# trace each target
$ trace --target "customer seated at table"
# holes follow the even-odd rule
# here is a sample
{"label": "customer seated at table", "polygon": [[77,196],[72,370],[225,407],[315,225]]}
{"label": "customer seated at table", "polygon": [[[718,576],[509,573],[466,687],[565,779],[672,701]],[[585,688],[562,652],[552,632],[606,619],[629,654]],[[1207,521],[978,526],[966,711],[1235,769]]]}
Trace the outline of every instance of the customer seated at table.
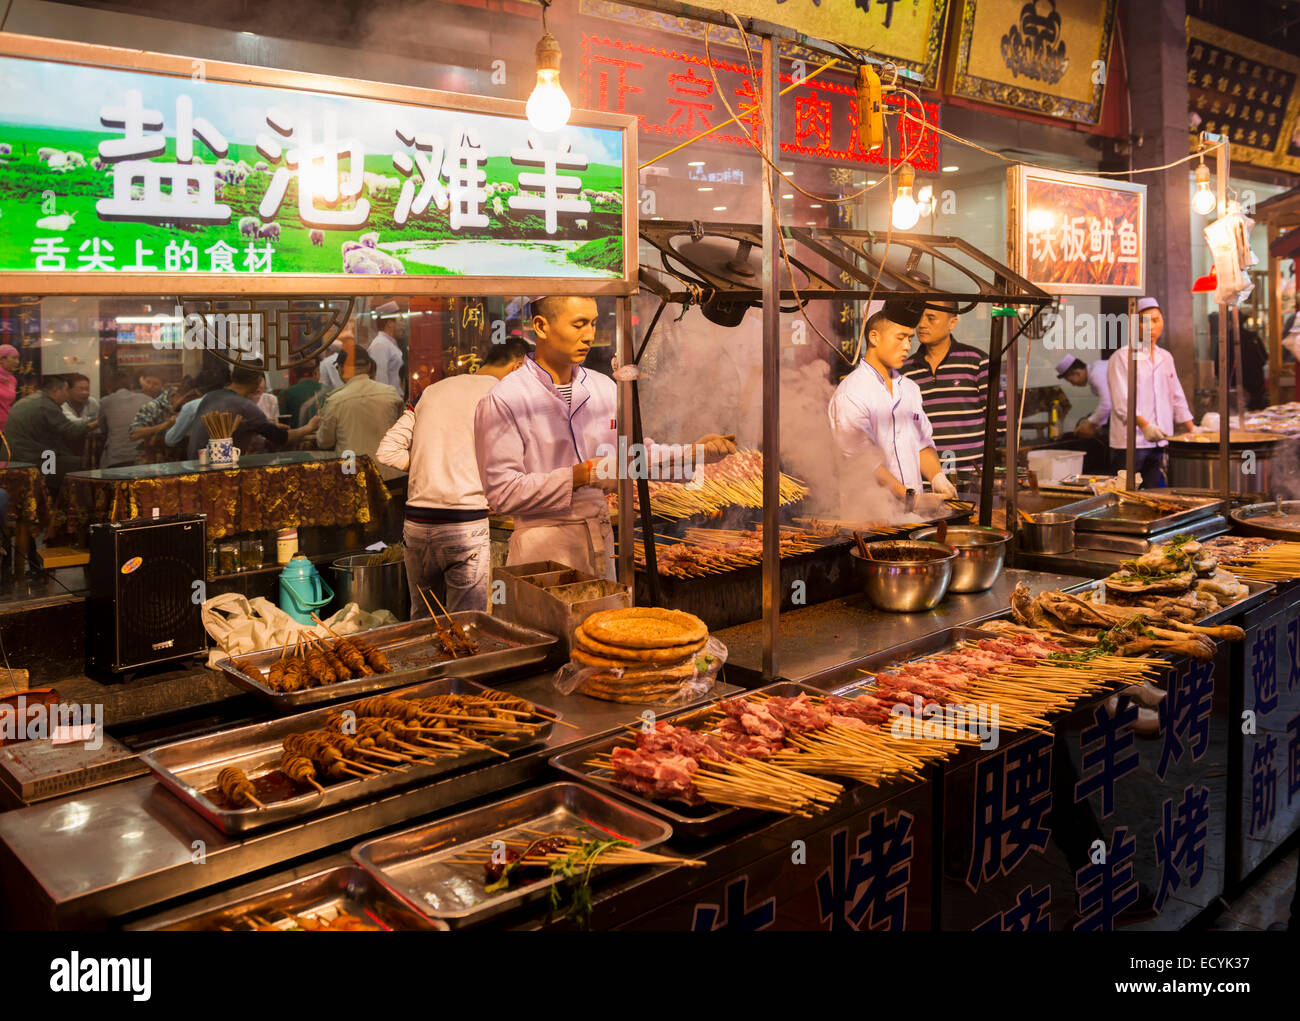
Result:
{"label": "customer seated at table", "polygon": [[307,364],[297,368],[297,378],[286,390],[280,404],[282,414],[287,415],[291,423],[300,424],[299,415],[305,405],[313,399],[325,387],[320,381],[320,361],[315,359]]}
{"label": "customer seated at table", "polygon": [[87,421],[99,419],[99,403],[91,394],[91,382],[88,376],[80,373],[64,374],[69,386],[68,398],[61,407],[67,417],[75,421]]}
{"label": "customer seated at table", "polygon": [[163,434],[166,446],[182,448],[184,457],[188,453],[189,436],[199,404],[205,395],[228,384],[230,380],[230,369],[224,362],[214,366],[208,366],[201,370],[195,380],[196,393],[180,407],[173,425]]}
{"label": "customer seated at table", "polygon": [[174,424],[179,407],[187,399],[186,395],[193,387],[188,377],[183,378],[180,383],[164,386],[160,377],[153,374],[142,374],[140,378],[141,390],[151,397],[139,410],[132,422],[130,435],[131,439],[139,444],[137,463],[158,463],[177,459],[169,456],[163,435]]}
{"label": "customer seated at table", "polygon": [[[393,386],[375,381],[376,362],[359,345],[341,371],[350,375],[343,387],[329,394],[322,408],[316,442],[320,450],[351,451],[358,455],[375,455],[384,436],[402,414],[405,405],[401,393]],[[388,467],[380,467],[385,478],[396,477],[400,472]]]}
{"label": "customer seated at table", "polygon": [[83,455],[85,436],[99,424],[95,421],[74,421],[63,415],[62,406],[68,395],[68,383],[63,376],[52,375],[42,377],[39,390],[17,401],[11,409],[6,428],[6,435],[13,460],[39,465],[51,489],[56,491],[63,474],[84,469]]}
{"label": "customer seated at table", "polygon": [[296,442],[316,429],[318,418],[303,426],[289,430],[268,420],[252,398],[265,378],[261,366],[241,364],[233,367],[229,383],[206,394],[197,407],[189,436],[188,459],[197,459],[200,451],[206,447],[210,439],[204,416],[212,412],[228,412],[242,417],[233,437],[235,447],[245,454],[252,453],[259,437],[271,446],[279,447]]}

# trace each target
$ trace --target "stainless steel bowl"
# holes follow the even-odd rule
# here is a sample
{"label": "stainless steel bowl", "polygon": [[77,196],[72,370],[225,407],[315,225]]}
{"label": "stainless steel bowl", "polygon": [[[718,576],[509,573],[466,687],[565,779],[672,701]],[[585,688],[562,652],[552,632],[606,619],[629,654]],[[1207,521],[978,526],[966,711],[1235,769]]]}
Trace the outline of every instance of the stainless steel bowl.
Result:
{"label": "stainless steel bowl", "polygon": [[868,600],[878,609],[893,612],[917,612],[931,609],[943,599],[950,585],[957,553],[952,547],[933,542],[922,542],[906,540],[885,540],[865,544],[873,557],[883,557],[888,559],[864,559],[855,548],[851,549],[856,573]]}
{"label": "stainless steel bowl", "polygon": [[1077,519],[1076,515],[1053,512],[1044,512],[1027,516],[1022,525],[1021,533],[1021,547],[1027,552],[1058,554],[1070,552],[1075,548],[1075,526]]}
{"label": "stainless steel bowl", "polygon": [[[970,526],[948,527],[944,543],[954,548],[956,552],[949,591],[955,593],[981,592],[990,588],[1001,574],[1012,534],[1003,529],[970,525]],[[928,527],[911,532],[910,539],[921,541],[937,541],[938,528]]]}

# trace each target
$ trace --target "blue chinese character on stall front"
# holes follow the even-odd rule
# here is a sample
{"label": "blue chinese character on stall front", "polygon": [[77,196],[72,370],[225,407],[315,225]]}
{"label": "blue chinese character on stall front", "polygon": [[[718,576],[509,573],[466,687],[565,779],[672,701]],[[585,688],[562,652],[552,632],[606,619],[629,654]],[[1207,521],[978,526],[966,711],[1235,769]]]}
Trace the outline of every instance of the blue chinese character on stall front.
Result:
{"label": "blue chinese character on stall front", "polygon": [[1300,793],[1300,713],[1287,722],[1286,728],[1289,735],[1287,765],[1287,803],[1289,808],[1296,795]]}
{"label": "blue chinese character on stall front", "polygon": [[850,860],[847,853],[847,829],[838,830],[832,837],[832,863],[816,880],[820,919],[831,923],[831,931],[859,931],[865,919],[867,929],[898,931],[904,927],[913,845],[910,834],[914,816],[902,811],[892,822],[886,822],[886,812],[882,809],[869,818],[866,831],[857,836],[854,858]]}
{"label": "blue chinese character on stall front", "polygon": [[1111,931],[1118,916],[1138,900],[1139,888],[1133,874],[1132,860],[1135,855],[1136,841],[1129,833],[1127,827],[1118,827],[1114,833],[1111,846],[1103,862],[1087,864],[1076,872],[1076,887],[1079,901],[1080,921],[1074,925],[1075,931]]}
{"label": "blue chinese character on stall front", "polygon": [[1171,759],[1180,762],[1184,749],[1180,736],[1191,744],[1192,760],[1197,761],[1209,748],[1209,730],[1214,684],[1214,662],[1191,662],[1182,678],[1171,684],[1159,707],[1159,721],[1164,738],[1156,775],[1163,781]]}
{"label": "blue chinese character on stall front", "polygon": [[691,931],[721,931],[750,932],[762,930],[774,923],[776,897],[770,897],[756,905],[752,910],[747,910],[747,892],[749,877],[745,875],[727,884],[725,892],[725,909],[715,904],[701,903],[696,905],[692,920]]}
{"label": "blue chinese character on stall front", "polygon": [[1102,816],[1106,817],[1113,813],[1115,788],[1118,781],[1139,767],[1139,755],[1133,750],[1135,739],[1131,726],[1137,719],[1138,711],[1135,703],[1125,698],[1123,707],[1111,715],[1103,702],[1094,711],[1095,725],[1084,729],[1080,737],[1081,765],[1084,772],[1100,767],[1091,775],[1086,775],[1075,785],[1075,801],[1080,801],[1099,789],[1102,793]]}
{"label": "blue chinese character on stall front", "polygon": [[1176,818],[1173,813],[1173,798],[1165,800],[1162,806],[1162,823],[1154,838],[1156,861],[1162,871],[1154,905],[1160,911],[1169,894],[1177,890],[1183,881],[1183,871],[1187,869],[1189,886],[1195,887],[1203,876],[1209,816],[1209,787],[1185,787]]}
{"label": "blue chinese character on stall front", "polygon": [[983,882],[1014,869],[1031,850],[1045,850],[1051,832],[1041,824],[1052,807],[1051,780],[1052,736],[1044,734],[1025,740],[977,764],[976,769],[973,848],[966,883],[974,891]]}
{"label": "blue chinese character on stall front", "polygon": [[1289,656],[1289,666],[1287,682],[1288,691],[1293,690],[1300,681],[1300,617],[1296,617],[1287,623],[1287,644]]}
{"label": "blue chinese character on stall front", "polygon": [[1010,932],[1049,931],[1051,926],[1050,910],[1051,896],[1051,888],[1049,884],[1035,891],[1031,886],[1027,886],[1018,894],[1015,905],[1004,912],[995,914],[976,927],[976,931]]}
{"label": "blue chinese character on stall front", "polygon": [[1251,672],[1256,713],[1261,716],[1270,712],[1277,707],[1278,696],[1276,674],[1276,660],[1277,634],[1275,625],[1259,628],[1251,648],[1252,663]]}
{"label": "blue chinese character on stall front", "polygon": [[1251,799],[1251,818],[1250,831],[1252,835],[1268,826],[1276,814],[1276,796],[1277,774],[1273,764],[1273,758],[1277,745],[1277,740],[1271,733],[1261,740],[1257,740],[1254,745],[1250,769]]}

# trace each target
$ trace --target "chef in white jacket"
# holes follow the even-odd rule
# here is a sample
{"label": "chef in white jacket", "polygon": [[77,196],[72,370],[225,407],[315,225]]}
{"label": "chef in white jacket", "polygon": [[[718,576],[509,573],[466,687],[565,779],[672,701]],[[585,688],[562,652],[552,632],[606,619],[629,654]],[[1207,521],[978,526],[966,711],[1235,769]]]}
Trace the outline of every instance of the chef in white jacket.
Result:
{"label": "chef in white jacket", "polygon": [[1076,436],[1083,438],[1099,436],[1106,430],[1111,411],[1108,375],[1109,360],[1100,357],[1089,365],[1071,354],[1062,359],[1057,366],[1057,376],[1078,387],[1087,385],[1098,401],[1097,407],[1091,415],[1080,420],[1074,431]]}
{"label": "chef in white jacket", "polygon": [[394,300],[382,304],[375,309],[380,328],[369,344],[368,353],[376,366],[374,380],[392,386],[401,393],[405,393],[402,377],[403,354],[399,342],[406,339],[408,332],[407,315]]}
{"label": "chef in white jacket", "polygon": [[[615,575],[613,536],[605,493],[617,490],[621,466],[617,453],[617,385],[610,377],[581,367],[595,339],[598,310],[595,299],[576,297],[545,297],[533,302],[532,322],[536,343],[535,353],[480,401],[475,412],[475,449],[485,495],[494,512],[514,516],[514,530],[509,546],[508,565],[552,559],[611,580]],[[735,451],[735,445],[720,435],[702,436],[691,453],[698,464]],[[656,466],[670,462],[672,449],[648,443],[644,464]],[[679,475],[662,481],[688,481]],[[635,451],[627,458],[635,470]]]}
{"label": "chef in white jacket", "polygon": [[[1157,344],[1163,332],[1163,318],[1156,299],[1145,297],[1139,300],[1139,338],[1133,348],[1136,365],[1136,472],[1142,476],[1142,488],[1158,488],[1167,486],[1165,471],[1169,436],[1178,431],[1192,431],[1193,418],[1176,370],[1172,353]],[[1112,472],[1126,468],[1129,348],[1131,339],[1109,359],[1108,380],[1111,402],[1111,422],[1109,432]]]}
{"label": "chef in white jacket", "polygon": [[924,308],[901,302],[887,302],[867,320],[867,348],[860,363],[838,386],[828,408],[832,432],[842,456],[849,462],[864,457],[881,460],[874,473],[880,484],[902,499],[908,492],[921,493],[923,480],[930,480],[932,491],[948,499],[957,496],[956,488],[943,473],[933,441],[931,424],[923,409],[919,385],[899,372],[910,348],[912,335]]}

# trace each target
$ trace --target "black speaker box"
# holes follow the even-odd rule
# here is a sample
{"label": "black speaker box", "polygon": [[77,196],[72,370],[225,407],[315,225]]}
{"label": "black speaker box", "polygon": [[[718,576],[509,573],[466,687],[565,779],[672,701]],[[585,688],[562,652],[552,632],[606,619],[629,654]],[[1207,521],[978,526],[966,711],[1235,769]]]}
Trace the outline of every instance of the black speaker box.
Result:
{"label": "black speaker box", "polygon": [[185,515],[92,525],[89,534],[89,566],[90,594],[87,600],[87,673],[118,674],[207,651],[206,633],[201,622],[201,599],[197,601],[195,583],[205,580],[206,515]]}

